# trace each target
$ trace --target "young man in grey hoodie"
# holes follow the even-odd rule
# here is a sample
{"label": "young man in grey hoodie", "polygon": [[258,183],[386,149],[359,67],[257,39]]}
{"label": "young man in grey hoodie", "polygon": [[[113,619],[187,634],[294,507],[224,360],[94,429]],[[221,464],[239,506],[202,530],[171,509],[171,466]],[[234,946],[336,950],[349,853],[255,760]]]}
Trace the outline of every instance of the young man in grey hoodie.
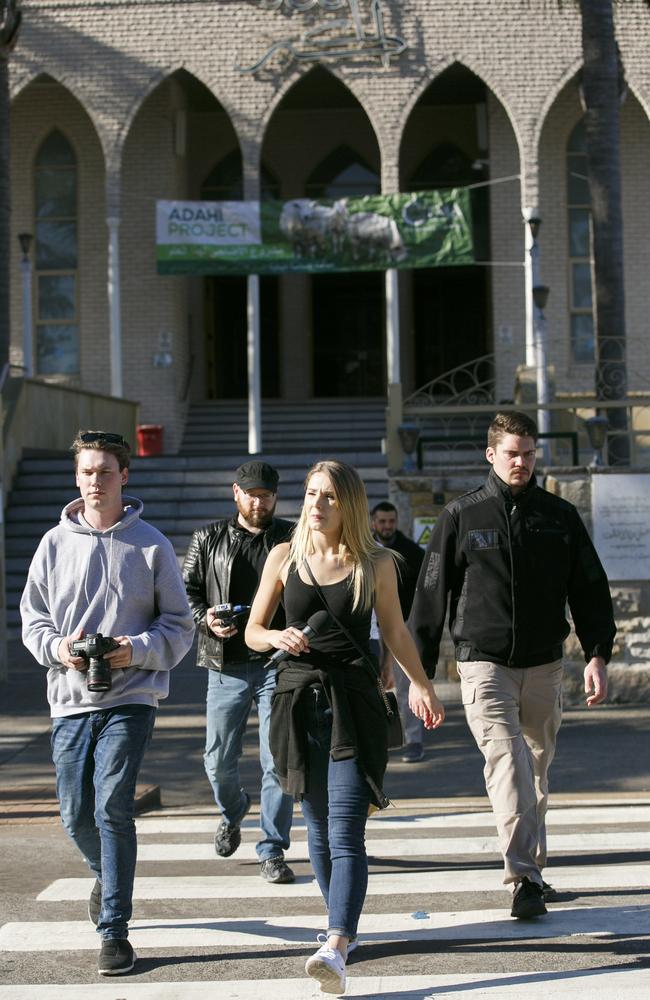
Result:
{"label": "young man in grey hoodie", "polygon": [[[102,937],[98,970],[103,976],[129,972],[136,958],[128,939],[137,846],[134,819],[134,800],[137,775],[152,732],[157,704],[169,694],[169,672],[191,648],[194,628],[177,560],[171,544],[159,531],[141,519],[142,502],[121,493],[128,480],[130,447],[119,434],[100,431],[80,431],[71,448],[75,458],[76,482],[82,497],[64,507],[59,525],[45,534],[33,558],[21,603],[24,643],[39,663],[48,668],[47,693],[53,719],[52,746],[62,823],[96,877],[87,911]],[[116,647],[104,655],[110,665],[109,690],[88,690],[88,656],[76,655],[71,643],[97,633],[115,639]]]}

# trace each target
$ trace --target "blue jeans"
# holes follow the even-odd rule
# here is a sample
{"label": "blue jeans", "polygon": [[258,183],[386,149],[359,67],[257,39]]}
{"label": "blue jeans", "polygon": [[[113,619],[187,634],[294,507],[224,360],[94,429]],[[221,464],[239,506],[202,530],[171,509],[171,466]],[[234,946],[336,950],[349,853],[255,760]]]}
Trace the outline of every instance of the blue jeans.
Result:
{"label": "blue jeans", "polygon": [[260,820],[262,837],[255,847],[261,862],[281,856],[288,847],[293,810],[293,798],[284,793],[278,780],[269,746],[269,728],[272,696],[276,683],[276,670],[264,668],[264,659],[224,665],[223,671],[208,670],[205,768],[218,806],[226,823],[237,826],[241,821],[248,801],[241,786],[239,762],[243,752],[243,738],[253,701],[257,707],[259,723],[259,749],[262,774]]}
{"label": "blue jeans", "polygon": [[103,939],[122,939],[128,936],[127,926],[132,912],[132,897],[137,849],[134,815],[134,804],[137,775],[154,727],[155,708],[145,705],[125,705],[113,708],[54,719],[51,740],[52,752],[57,781],[57,792],[63,826],[102,885],[102,903],[98,929]]}
{"label": "blue jeans", "polygon": [[315,875],[328,910],[328,934],[339,934],[354,939],[365,898],[368,880],[368,864],[365,846],[365,828],[371,799],[370,788],[359,768],[357,758],[333,761],[330,757],[332,714],[322,688],[313,688],[305,692],[304,697],[308,699],[307,714],[309,789],[302,801],[302,811],[307,825],[309,854]]}

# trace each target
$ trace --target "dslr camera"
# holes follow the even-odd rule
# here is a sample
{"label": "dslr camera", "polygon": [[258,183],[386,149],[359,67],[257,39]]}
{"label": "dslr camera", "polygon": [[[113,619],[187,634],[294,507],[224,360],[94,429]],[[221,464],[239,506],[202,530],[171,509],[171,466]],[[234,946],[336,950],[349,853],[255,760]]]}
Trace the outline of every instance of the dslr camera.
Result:
{"label": "dslr camera", "polygon": [[112,689],[112,671],[110,663],[104,659],[104,655],[108,652],[118,648],[119,644],[112,637],[104,636],[100,633],[91,633],[84,638],[70,643],[70,650],[73,655],[83,657],[87,662],[87,686],[89,691],[103,692]]}
{"label": "dslr camera", "polygon": [[235,624],[237,619],[244,616],[247,616],[251,609],[250,605],[224,603],[213,606],[212,610],[215,617],[222,621],[225,627],[229,627]]}

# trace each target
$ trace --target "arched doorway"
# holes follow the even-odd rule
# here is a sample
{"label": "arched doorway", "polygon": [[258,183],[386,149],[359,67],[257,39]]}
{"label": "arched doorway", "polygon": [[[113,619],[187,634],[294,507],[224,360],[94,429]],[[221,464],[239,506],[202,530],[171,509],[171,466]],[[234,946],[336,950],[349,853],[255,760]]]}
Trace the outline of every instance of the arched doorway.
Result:
{"label": "arched doorway", "polygon": [[[439,76],[426,90],[411,113],[403,134],[400,158],[401,190],[421,191],[471,186],[471,206],[476,261],[486,261],[490,259],[489,187],[472,187],[488,179],[489,146],[486,105],[486,87],[480,79],[459,64],[455,64]],[[489,269],[480,263],[417,269],[403,278],[410,321],[414,334],[412,364],[412,388],[421,385],[492,350],[492,333]]]}
{"label": "arched doorway", "polygon": [[[281,278],[281,319],[280,352],[282,359],[282,395],[289,398],[359,396],[377,396],[385,392],[383,274],[354,272],[342,274],[286,275]],[[380,160],[377,140],[364,110],[349,89],[324,68],[317,66],[303,76],[286,94],[269,123],[263,146],[264,160],[280,180],[282,198],[336,198],[380,193]]]}

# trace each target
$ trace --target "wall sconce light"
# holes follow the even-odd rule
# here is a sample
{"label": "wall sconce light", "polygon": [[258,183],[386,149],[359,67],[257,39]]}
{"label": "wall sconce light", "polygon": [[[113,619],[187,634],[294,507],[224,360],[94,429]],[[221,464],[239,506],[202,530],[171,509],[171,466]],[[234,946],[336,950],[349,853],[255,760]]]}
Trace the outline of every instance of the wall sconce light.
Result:
{"label": "wall sconce light", "polygon": [[550,287],[543,285],[535,285],[532,290],[534,306],[542,313],[546,306],[550,291]]}
{"label": "wall sconce light", "polygon": [[405,471],[413,471],[415,468],[415,463],[414,454],[416,450],[420,436],[420,428],[418,424],[413,422],[405,422],[398,426],[398,433],[401,445],[405,455],[404,467]]}
{"label": "wall sconce light", "polygon": [[596,467],[604,465],[603,461],[602,452],[606,443],[608,427],[608,419],[604,416],[593,416],[584,420],[589,440],[590,445],[594,452],[592,459],[590,463],[590,467]]}

